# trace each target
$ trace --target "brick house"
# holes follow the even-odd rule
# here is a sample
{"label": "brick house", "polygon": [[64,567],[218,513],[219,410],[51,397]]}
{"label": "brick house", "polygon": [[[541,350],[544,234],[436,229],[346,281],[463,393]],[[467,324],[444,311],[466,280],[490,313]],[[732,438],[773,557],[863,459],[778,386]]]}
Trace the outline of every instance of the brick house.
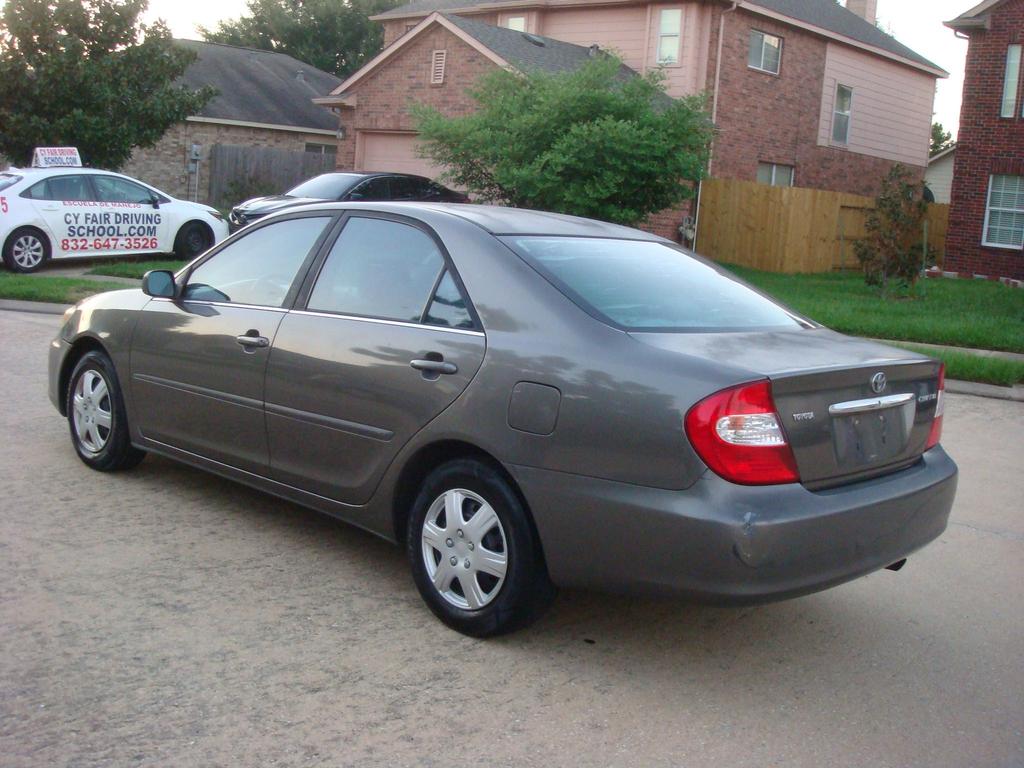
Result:
{"label": "brick house", "polygon": [[963,102],[955,163],[946,262],[947,270],[1024,280],[1024,75],[1022,71],[1024,56],[1024,0],[987,0],[946,25],[969,39]]}
{"label": "brick house", "polygon": [[[284,54],[242,47],[188,40],[175,40],[176,44],[197,52],[197,56],[180,81],[192,89],[213,86],[218,92],[197,114],[170,128],[155,146],[144,149],[137,149],[121,171],[150,183],[174,196],[207,202],[209,195],[209,149],[217,144],[272,148],[333,154],[337,151],[337,119],[329,110],[313,103],[312,99],[330,92],[342,82],[339,78]],[[199,164],[190,164],[193,145],[198,145]]]}
{"label": "brick house", "polygon": [[[706,92],[718,131],[710,171],[713,176],[872,195],[894,161],[910,166],[922,179],[927,165],[936,79],[948,74],[881,31],[874,25],[876,0],[850,0],[846,9],[832,0],[681,0],[665,3],[622,0],[419,0],[373,17],[384,25],[384,51],[318,102],[338,109],[343,133],[337,155],[339,170],[408,170],[436,176],[437,170],[416,156],[416,135],[407,106],[420,100],[455,116],[473,108],[465,90],[491,67],[559,69],[585,59],[593,46],[616,52],[635,73],[663,66],[670,97]],[[652,230],[673,237],[682,214],[676,210],[647,223]]]}

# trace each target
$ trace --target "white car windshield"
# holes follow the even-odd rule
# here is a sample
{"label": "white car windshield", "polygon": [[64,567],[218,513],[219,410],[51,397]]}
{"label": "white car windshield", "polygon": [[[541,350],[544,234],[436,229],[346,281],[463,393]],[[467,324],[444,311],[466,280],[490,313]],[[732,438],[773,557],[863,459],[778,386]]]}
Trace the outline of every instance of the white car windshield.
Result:
{"label": "white car windshield", "polygon": [[18,175],[6,173],[2,173],[0,176],[0,191],[8,188],[21,181],[23,177]]}

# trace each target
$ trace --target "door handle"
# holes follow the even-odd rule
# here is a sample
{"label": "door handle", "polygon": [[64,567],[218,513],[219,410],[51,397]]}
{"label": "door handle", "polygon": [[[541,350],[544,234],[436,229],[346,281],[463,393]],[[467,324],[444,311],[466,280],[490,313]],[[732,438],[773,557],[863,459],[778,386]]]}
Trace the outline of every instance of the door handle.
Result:
{"label": "door handle", "polygon": [[458,369],[456,365],[452,363],[439,360],[419,359],[410,360],[410,366],[415,369],[423,372],[426,374],[440,374],[451,375],[457,373]]}
{"label": "door handle", "polygon": [[259,348],[267,348],[270,344],[269,339],[260,335],[258,330],[252,329],[243,334],[236,337],[236,342],[248,350]]}

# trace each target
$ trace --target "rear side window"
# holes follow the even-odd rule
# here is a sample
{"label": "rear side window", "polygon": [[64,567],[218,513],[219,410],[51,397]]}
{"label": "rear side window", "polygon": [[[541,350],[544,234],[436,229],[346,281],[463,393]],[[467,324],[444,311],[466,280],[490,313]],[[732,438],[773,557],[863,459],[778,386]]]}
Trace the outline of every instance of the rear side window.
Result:
{"label": "rear side window", "polygon": [[461,293],[450,271],[446,270],[436,290],[433,298],[424,317],[424,322],[428,324],[458,328],[473,328],[473,322],[464,297]]}
{"label": "rear side window", "polygon": [[92,189],[86,176],[67,175],[65,176],[57,176],[38,182],[25,192],[23,196],[38,200],[63,201],[90,201],[94,199]]}
{"label": "rear side window", "polygon": [[783,308],[737,281],[674,248],[655,242],[569,237],[512,236],[500,238],[568,297],[587,312],[615,326],[634,331],[676,331],[747,330],[803,327],[801,323]]}
{"label": "rear side window", "polygon": [[420,322],[445,262],[434,240],[417,228],[393,221],[353,216],[348,222],[332,248],[317,279],[307,305],[310,310],[411,322]]}

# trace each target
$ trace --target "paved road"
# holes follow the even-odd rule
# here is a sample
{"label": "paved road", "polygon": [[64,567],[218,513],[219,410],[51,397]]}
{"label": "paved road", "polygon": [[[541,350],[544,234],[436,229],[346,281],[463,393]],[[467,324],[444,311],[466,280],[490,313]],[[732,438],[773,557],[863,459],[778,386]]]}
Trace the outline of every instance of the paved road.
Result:
{"label": "paved road", "polygon": [[945,444],[961,464],[961,488],[951,528],[900,573],[883,572],[820,595],[760,608],[728,609],[570,593],[532,630],[493,641],[474,641],[446,631],[421,605],[398,550],[346,525],[152,456],[135,472],[109,476],[89,471],[74,458],[64,425],[45,398],[45,348],[58,318],[0,312],[0,585],[0,764],[7,766],[286,766],[676,766],[951,767],[1024,766],[1024,405],[960,396],[949,397]]}

